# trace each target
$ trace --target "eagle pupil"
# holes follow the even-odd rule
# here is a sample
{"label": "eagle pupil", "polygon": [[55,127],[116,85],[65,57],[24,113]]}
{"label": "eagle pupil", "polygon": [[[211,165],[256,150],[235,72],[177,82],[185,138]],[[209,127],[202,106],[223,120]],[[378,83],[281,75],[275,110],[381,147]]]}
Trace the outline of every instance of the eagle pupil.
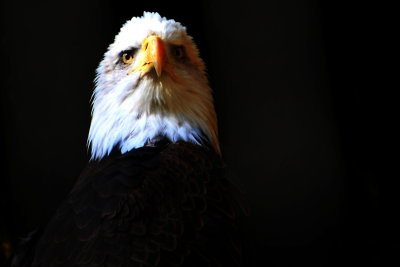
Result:
{"label": "eagle pupil", "polygon": [[174,52],[176,57],[178,58],[182,58],[183,56],[183,48],[180,46],[176,47],[175,46]]}
{"label": "eagle pupil", "polygon": [[132,54],[130,53],[125,53],[122,55],[122,59],[124,63],[130,63],[130,62],[133,58]]}

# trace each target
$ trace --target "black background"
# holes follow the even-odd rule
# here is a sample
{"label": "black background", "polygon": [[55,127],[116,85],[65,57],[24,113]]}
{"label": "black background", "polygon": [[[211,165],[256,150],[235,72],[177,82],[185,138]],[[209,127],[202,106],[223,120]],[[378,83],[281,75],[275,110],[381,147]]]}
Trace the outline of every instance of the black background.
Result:
{"label": "black background", "polygon": [[296,266],[306,264],[310,266],[377,265],[390,254],[398,241],[391,237],[396,231],[395,210],[381,204],[382,185],[391,184],[383,173],[389,144],[383,117],[387,117],[383,100],[386,96],[378,82],[375,62],[378,40],[383,40],[379,21],[384,17],[374,5],[320,1],[244,1],[236,3],[229,1],[86,1],[71,0],[67,1],[10,1],[1,3],[1,64],[3,68],[1,82],[1,185],[0,241],[2,245],[2,265],[7,252],[6,243],[13,249],[17,240],[46,221],[68,192],[88,160],[86,142],[90,121],[90,98],[93,88],[94,70],[122,24],[133,16],[140,16],[145,11],[157,11],[163,16],[177,20],[186,26],[189,34],[193,36],[207,65],[219,118],[220,138],[224,158],[229,166],[233,178],[244,190],[251,209],[251,216],[243,221],[249,266]]}

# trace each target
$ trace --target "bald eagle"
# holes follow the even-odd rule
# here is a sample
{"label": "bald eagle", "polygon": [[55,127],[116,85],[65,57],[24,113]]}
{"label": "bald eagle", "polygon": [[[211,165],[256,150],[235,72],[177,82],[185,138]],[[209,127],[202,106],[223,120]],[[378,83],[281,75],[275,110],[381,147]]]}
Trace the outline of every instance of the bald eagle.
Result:
{"label": "bald eagle", "polygon": [[135,17],[125,23],[106,53],[97,70],[96,84],[92,100],[92,118],[88,140],[91,150],[91,160],[70,193],[43,230],[36,232],[25,241],[13,261],[14,266],[220,266],[240,266],[242,259],[241,244],[237,227],[238,204],[233,192],[233,187],[227,178],[221,158],[217,127],[217,120],[211,91],[205,73],[205,67],[194,42],[180,23],[161,17],[158,13],[146,13],[141,17]]}

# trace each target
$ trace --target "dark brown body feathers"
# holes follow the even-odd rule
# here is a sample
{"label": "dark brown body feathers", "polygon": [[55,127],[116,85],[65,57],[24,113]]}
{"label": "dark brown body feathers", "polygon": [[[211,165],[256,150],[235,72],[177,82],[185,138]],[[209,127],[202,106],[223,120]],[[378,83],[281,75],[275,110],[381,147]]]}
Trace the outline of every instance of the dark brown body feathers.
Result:
{"label": "dark brown body feathers", "polygon": [[225,176],[223,164],[219,156],[212,150],[185,142],[178,142],[137,149],[124,154],[107,157],[100,161],[91,163],[81,176],[71,192],[44,230],[36,240],[31,241],[31,249],[27,244],[25,250],[14,258],[14,266],[113,266],[241,266],[241,245],[236,223],[238,209],[232,191],[232,186]]}

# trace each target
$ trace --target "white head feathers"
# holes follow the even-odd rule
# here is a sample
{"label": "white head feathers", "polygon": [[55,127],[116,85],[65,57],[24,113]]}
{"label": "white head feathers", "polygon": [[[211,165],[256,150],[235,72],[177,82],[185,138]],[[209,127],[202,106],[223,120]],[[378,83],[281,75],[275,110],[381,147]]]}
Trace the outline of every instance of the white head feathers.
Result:
{"label": "white head feathers", "polygon": [[[204,71],[204,64],[198,55],[198,51],[190,36],[186,35],[186,29],[180,23],[162,18],[159,14],[145,12],[143,17],[135,17],[125,23],[106,53],[97,70],[96,85],[93,96],[92,120],[88,140],[92,150],[92,159],[99,159],[109,154],[114,147],[118,146],[122,153],[143,146],[150,140],[160,135],[164,136],[173,142],[181,140],[192,142],[201,145],[203,139],[207,140],[218,153],[219,147],[217,135],[217,124],[211,92]],[[148,53],[146,40],[150,36],[155,36],[160,40],[163,52],[162,63],[163,72],[160,76],[153,70],[140,71],[150,63],[144,60],[143,54]]]}

